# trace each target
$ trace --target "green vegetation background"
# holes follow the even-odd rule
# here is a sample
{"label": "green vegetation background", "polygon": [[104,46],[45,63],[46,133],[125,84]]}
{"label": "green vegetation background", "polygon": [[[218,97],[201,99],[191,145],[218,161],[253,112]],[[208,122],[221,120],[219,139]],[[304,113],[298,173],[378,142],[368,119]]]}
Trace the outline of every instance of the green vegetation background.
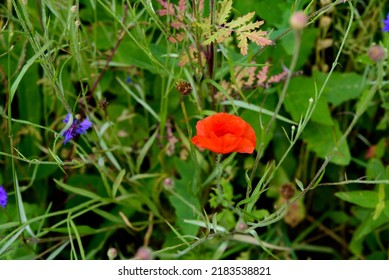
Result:
{"label": "green vegetation background", "polygon": [[[326,1],[292,0],[204,1],[203,14],[199,7],[200,1],[185,1],[187,9],[180,11],[179,1],[172,1],[174,14],[160,15],[161,1],[136,0],[18,1],[7,0],[0,5],[0,126],[0,183],[9,193],[8,205],[0,211],[0,259],[122,259],[137,258],[176,259],[389,259],[389,100],[386,57],[375,64],[366,54],[374,43],[388,51],[389,34],[382,32],[382,22],[389,10],[389,1]],[[255,128],[258,140],[257,150],[253,155],[231,153],[220,158],[210,152],[197,149],[189,142],[198,120],[221,110],[241,116]],[[210,36],[249,12],[256,12],[251,21],[264,20],[264,24],[256,29],[269,32],[264,37],[275,43],[267,47],[249,42],[247,55],[243,55],[237,27],[220,42],[206,43]],[[68,112],[79,118],[87,117],[94,123],[91,130],[67,144],[63,145],[64,118]],[[308,25],[301,32],[290,29],[289,19],[293,12],[304,9],[309,18]],[[177,82],[190,83],[193,92],[183,98],[176,89]],[[215,14],[214,29],[207,28],[209,14]],[[174,30],[170,25],[177,21],[185,26]],[[259,73],[264,74],[268,84],[259,82]],[[226,16],[225,22],[216,22],[224,12]],[[177,44],[172,38],[185,38]],[[182,65],[186,54],[189,63]]]}

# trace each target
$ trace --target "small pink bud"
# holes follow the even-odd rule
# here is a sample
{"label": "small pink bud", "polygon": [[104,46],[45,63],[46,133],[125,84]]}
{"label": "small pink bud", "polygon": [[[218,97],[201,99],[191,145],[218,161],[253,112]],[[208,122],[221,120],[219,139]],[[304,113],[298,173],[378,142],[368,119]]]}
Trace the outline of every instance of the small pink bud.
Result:
{"label": "small pink bud", "polygon": [[107,252],[107,257],[108,255],[109,260],[112,260],[116,258],[118,254],[116,249],[114,248],[109,248]]}
{"label": "small pink bud", "polygon": [[289,21],[292,27],[293,28],[297,30],[301,30],[305,27],[308,22],[308,17],[303,11],[299,11],[294,13],[293,13]]}
{"label": "small pink bud", "polygon": [[235,227],[235,230],[238,232],[242,232],[248,228],[247,224],[246,223],[242,221],[238,221]]}
{"label": "small pink bud", "polygon": [[378,62],[382,61],[385,57],[385,52],[384,48],[379,45],[375,45],[371,46],[368,52],[368,55],[370,59],[374,62]]}
{"label": "small pink bud", "polygon": [[152,260],[153,258],[153,251],[149,247],[141,246],[137,251],[136,256],[135,254],[134,259],[139,260]]}

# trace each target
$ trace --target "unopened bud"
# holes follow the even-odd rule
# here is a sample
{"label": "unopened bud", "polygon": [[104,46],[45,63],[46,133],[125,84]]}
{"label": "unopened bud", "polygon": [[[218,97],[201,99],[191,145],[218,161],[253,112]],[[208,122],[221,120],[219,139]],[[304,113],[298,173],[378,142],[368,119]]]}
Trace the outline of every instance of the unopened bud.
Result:
{"label": "unopened bud", "polygon": [[331,17],[327,16],[322,16],[320,19],[319,24],[320,28],[324,29],[328,29],[332,22],[332,21]]}
{"label": "unopened bud", "polygon": [[241,232],[245,231],[248,227],[246,223],[242,221],[238,221],[238,222],[235,227],[235,229],[237,232]]}
{"label": "unopened bud", "polygon": [[112,260],[116,258],[117,256],[117,250],[114,248],[109,248],[107,252],[107,257],[108,255],[109,260]]}
{"label": "unopened bud", "polygon": [[75,22],[75,26],[78,27],[81,25],[81,21],[80,20],[76,20]]}
{"label": "unopened bud", "polygon": [[371,46],[368,52],[368,55],[370,59],[374,62],[378,62],[382,61],[385,57],[385,52],[384,48],[379,45],[375,45]]}
{"label": "unopened bud", "polygon": [[76,5],[71,6],[71,9],[70,9],[72,13],[76,13],[78,10],[78,6]]}
{"label": "unopened bud", "polygon": [[293,28],[297,30],[301,30],[305,27],[308,22],[308,17],[303,11],[299,11],[294,13],[293,13],[289,21],[292,27]]}
{"label": "unopened bud", "polygon": [[143,246],[139,248],[134,258],[134,259],[139,260],[152,260],[153,258],[153,251],[148,247]]}
{"label": "unopened bud", "polygon": [[165,178],[163,182],[163,187],[166,189],[164,190],[173,191],[174,187],[174,181],[170,178]]}

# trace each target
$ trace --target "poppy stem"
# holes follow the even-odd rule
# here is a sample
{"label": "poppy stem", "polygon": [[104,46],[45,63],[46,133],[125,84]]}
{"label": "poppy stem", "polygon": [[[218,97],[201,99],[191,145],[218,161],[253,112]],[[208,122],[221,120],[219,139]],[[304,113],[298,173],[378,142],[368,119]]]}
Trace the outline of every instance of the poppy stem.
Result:
{"label": "poppy stem", "polygon": [[216,161],[216,165],[215,163],[216,169],[216,184],[218,199],[220,204],[222,204],[223,200],[223,190],[221,186],[222,168],[221,162],[223,154],[217,154]]}

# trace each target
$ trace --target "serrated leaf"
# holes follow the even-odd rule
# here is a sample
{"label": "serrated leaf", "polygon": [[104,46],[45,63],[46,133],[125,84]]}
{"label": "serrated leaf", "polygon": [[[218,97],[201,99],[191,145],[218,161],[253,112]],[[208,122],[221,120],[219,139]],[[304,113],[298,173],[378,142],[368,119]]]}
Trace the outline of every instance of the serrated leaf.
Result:
{"label": "serrated leaf", "polygon": [[[261,26],[263,22],[258,21],[254,22],[250,22],[247,24],[244,23],[250,20],[248,20],[242,23],[239,23],[239,25],[242,25],[237,29],[239,32],[250,31],[255,30],[255,29],[260,27]],[[265,33],[267,32],[262,31]]]}
{"label": "serrated leaf", "polygon": [[226,23],[227,20],[232,8],[232,0],[224,0],[221,4],[219,12],[217,15],[217,24],[221,25]]}
{"label": "serrated leaf", "polygon": [[248,51],[248,46],[247,37],[242,34],[244,33],[240,33],[237,37],[237,38],[239,41],[238,48],[239,46],[242,55],[247,55]]}
{"label": "serrated leaf", "polygon": [[250,40],[258,45],[264,47],[262,46],[272,45],[273,43],[272,41],[264,37],[266,34],[266,32],[262,31],[254,31],[256,32],[245,33],[245,36]]}
{"label": "serrated leaf", "polygon": [[[251,24],[252,23],[248,24],[245,23],[249,21],[254,17],[255,13],[256,12],[252,12],[240,17],[239,17],[235,20],[232,21],[227,24],[227,27],[233,29],[239,27],[237,26],[242,26],[241,28]],[[258,28],[260,26],[259,24]],[[244,29],[247,30],[249,29]],[[255,26],[254,28],[256,28]]]}

